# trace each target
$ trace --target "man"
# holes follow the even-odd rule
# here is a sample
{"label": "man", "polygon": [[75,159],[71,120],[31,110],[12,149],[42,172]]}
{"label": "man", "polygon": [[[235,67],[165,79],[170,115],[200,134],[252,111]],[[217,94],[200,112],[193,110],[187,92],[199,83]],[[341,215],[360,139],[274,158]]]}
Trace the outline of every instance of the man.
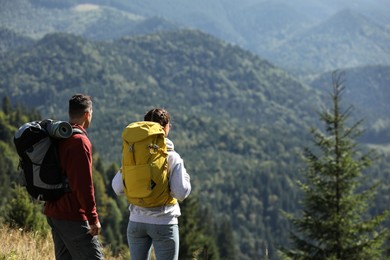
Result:
{"label": "man", "polygon": [[55,256],[57,260],[70,259],[104,259],[98,238],[101,228],[97,213],[92,176],[92,146],[87,136],[86,128],[88,128],[92,119],[92,101],[90,96],[80,94],[76,94],[69,99],[69,122],[73,128],[80,129],[83,133],[74,134],[72,137],[60,141],[58,151],[63,174],[67,176],[71,192],[66,193],[56,201],[46,202],[44,212],[51,227],[55,250]]}

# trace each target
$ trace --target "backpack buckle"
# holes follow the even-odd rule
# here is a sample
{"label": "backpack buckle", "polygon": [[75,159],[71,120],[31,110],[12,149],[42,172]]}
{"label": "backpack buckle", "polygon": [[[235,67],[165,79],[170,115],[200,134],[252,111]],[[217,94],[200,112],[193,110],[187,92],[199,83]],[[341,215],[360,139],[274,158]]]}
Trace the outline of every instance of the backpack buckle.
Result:
{"label": "backpack buckle", "polygon": [[157,154],[159,150],[159,146],[156,144],[150,144],[148,145],[149,151],[149,153],[153,155],[153,154]]}

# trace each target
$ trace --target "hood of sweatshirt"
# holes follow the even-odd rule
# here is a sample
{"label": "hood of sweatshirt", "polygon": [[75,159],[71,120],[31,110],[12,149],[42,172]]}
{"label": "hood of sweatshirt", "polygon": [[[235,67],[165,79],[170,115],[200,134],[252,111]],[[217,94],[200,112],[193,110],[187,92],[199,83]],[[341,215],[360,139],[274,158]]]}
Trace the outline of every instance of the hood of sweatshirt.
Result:
{"label": "hood of sweatshirt", "polygon": [[166,143],[168,152],[169,151],[173,151],[174,149],[174,145],[172,141],[170,139],[166,138]]}

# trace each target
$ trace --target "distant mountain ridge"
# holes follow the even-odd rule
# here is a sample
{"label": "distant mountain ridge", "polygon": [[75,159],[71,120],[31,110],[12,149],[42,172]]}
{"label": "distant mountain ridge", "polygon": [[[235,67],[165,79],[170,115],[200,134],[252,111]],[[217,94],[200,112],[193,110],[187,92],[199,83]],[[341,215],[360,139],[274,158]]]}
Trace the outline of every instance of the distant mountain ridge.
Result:
{"label": "distant mountain ridge", "polygon": [[[132,1],[121,3],[125,10],[147,16],[158,15],[177,22],[185,26],[195,27],[226,41],[235,44],[252,51],[291,73],[309,76],[331,70],[347,68],[355,66],[376,65],[376,64],[389,65],[389,53],[388,48],[381,49],[377,47],[390,46],[388,27],[390,20],[390,6],[388,2],[381,0],[375,3],[366,0],[352,1],[313,1],[301,0],[292,2],[283,0],[277,1],[263,1],[243,0],[238,4],[233,1],[214,1],[211,5],[204,1],[189,2],[174,0],[153,3]],[[352,35],[353,39],[348,39],[346,34],[337,29],[333,34],[326,33],[328,25],[331,29],[337,23],[336,27],[348,29],[351,23],[350,19],[355,22],[354,28],[360,28],[365,32],[360,35]],[[323,28],[326,31],[315,31]],[[346,16],[345,19],[336,18]],[[374,47],[374,51],[370,50]]]}
{"label": "distant mountain ridge", "polygon": [[[141,34],[181,28],[196,28],[230,43],[238,45],[253,52],[297,76],[309,78],[330,70],[369,65],[390,65],[389,45],[390,4],[384,0],[372,2],[367,0],[351,1],[319,1],[298,0],[293,3],[284,0],[272,1],[265,0],[261,1],[245,0],[238,2],[230,0],[218,0],[211,3],[207,1],[170,0],[162,2],[157,1],[141,2],[132,0],[128,1],[89,1],[89,5],[94,5],[98,9],[75,13],[75,7],[85,6],[85,2],[80,0],[65,0],[60,3],[44,0],[19,0],[10,2],[6,2],[0,12],[0,25],[18,33],[22,32],[31,37],[31,31],[36,38],[52,32],[69,32],[93,39],[106,40],[118,38],[128,35]],[[25,14],[22,10],[28,10]]]}
{"label": "distant mountain ridge", "polygon": [[[363,16],[350,10],[343,10],[328,20],[309,30],[300,34],[276,49],[274,59],[278,65],[286,69],[303,75],[309,72],[315,74],[330,70],[343,69],[368,65],[390,65],[390,31],[374,23]],[[298,62],[302,65],[297,67]]]}
{"label": "distant mountain ridge", "polygon": [[[44,2],[44,7],[38,4],[27,0],[18,0],[12,3],[6,3],[0,11],[0,25],[17,33],[36,39],[42,38],[46,33],[63,32],[72,33],[78,35],[97,40],[111,40],[126,35],[151,33],[156,31],[178,29],[180,25],[160,17],[145,18],[145,17],[102,5],[90,4],[82,4],[78,5],[62,3],[61,8],[52,8],[53,3]],[[45,7],[47,4],[49,8]]]}
{"label": "distant mountain ridge", "polygon": [[232,21],[239,21],[232,24],[236,31],[240,33],[243,42],[238,42],[238,43],[265,58],[271,57],[270,52],[290,39],[294,35],[299,32],[310,27],[310,25],[314,22],[313,19],[302,12],[293,8],[290,4],[277,2],[273,3],[264,2],[260,2],[252,6],[249,6],[232,11],[230,16]]}

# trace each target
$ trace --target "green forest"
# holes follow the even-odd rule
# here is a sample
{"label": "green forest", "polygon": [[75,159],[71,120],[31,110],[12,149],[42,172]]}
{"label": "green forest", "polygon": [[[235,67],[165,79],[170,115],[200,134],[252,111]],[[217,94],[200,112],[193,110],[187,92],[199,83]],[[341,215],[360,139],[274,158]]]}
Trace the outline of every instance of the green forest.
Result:
{"label": "green forest", "polygon": [[[19,126],[26,122],[46,118],[66,120],[67,101],[73,93],[83,92],[92,96],[94,103],[94,118],[89,131],[94,148],[94,178],[99,211],[103,228],[103,242],[116,253],[126,251],[125,228],[128,219],[127,202],[113,194],[110,182],[119,167],[122,129],[130,122],[141,120],[144,113],[154,106],[164,107],[172,114],[173,126],[170,136],[185,162],[193,184],[193,194],[182,204],[183,214],[180,219],[181,249],[182,259],[189,259],[195,253],[201,255],[206,247],[210,259],[261,259],[266,256],[270,259],[278,259],[277,250],[283,246],[288,246],[291,224],[282,212],[299,213],[301,194],[296,182],[303,179],[302,171],[304,167],[303,150],[312,145],[310,131],[311,127],[321,127],[317,111],[332,104],[327,91],[332,86],[326,85],[319,89],[303,84],[277,67],[251,53],[233,45],[227,44],[196,30],[181,30],[140,36],[126,37],[108,42],[90,41],[78,36],[61,33],[50,34],[39,40],[2,53],[0,57],[0,95],[3,99],[0,120],[1,151],[0,170],[2,199],[1,204],[2,220],[7,221],[18,198],[23,200],[22,192],[14,187],[18,173],[18,160],[12,141],[13,135]],[[381,144],[377,152],[377,160],[363,173],[366,177],[363,188],[379,182],[378,191],[369,210],[373,216],[387,209],[390,202],[389,164],[387,144]],[[369,130],[360,143],[362,150],[369,149],[372,139]],[[38,219],[41,205],[34,204],[32,219]],[[381,138],[383,132],[377,132],[375,139]],[[388,218],[383,225],[390,227]],[[380,115],[386,118],[385,111]]]}

